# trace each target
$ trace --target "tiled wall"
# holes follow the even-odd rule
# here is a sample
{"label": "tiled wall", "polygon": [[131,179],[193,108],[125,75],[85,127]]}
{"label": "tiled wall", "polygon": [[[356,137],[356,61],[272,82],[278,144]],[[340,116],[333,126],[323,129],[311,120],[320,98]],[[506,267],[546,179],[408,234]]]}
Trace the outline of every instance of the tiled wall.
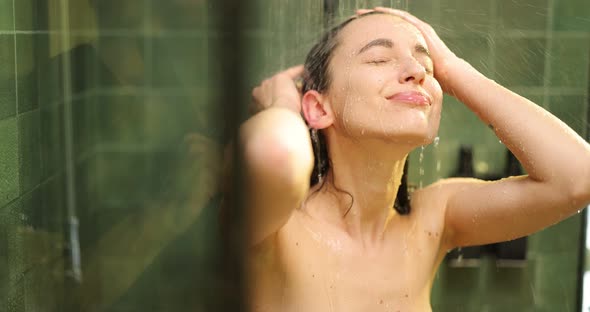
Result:
{"label": "tiled wall", "polygon": [[[201,186],[216,184],[216,174],[209,173],[217,164],[223,121],[214,91],[232,92],[214,83],[220,76],[216,47],[222,35],[215,26],[213,10],[221,9],[206,1],[104,0],[50,1],[0,0],[0,311],[151,311],[204,310],[225,299],[217,292],[224,282],[216,278],[216,213]],[[337,16],[349,16],[355,8],[384,5],[407,9],[431,23],[454,51],[492,78],[549,109],[581,133],[586,126],[590,40],[590,4],[586,1],[529,0],[459,1],[384,1],[340,0]],[[433,295],[434,311],[573,311],[576,303],[576,273],[580,217],[575,217],[530,237],[527,262],[524,268],[495,268],[493,261],[483,261],[479,268],[440,268]],[[252,0],[244,29],[248,45],[245,60],[249,85],[281,69],[301,62],[323,28],[323,2],[315,0]],[[438,146],[425,147],[422,164],[417,153],[411,159],[412,182],[426,184],[454,173],[460,144],[474,145],[475,170],[482,175],[502,170],[505,148],[475,116],[451,98],[446,98]],[[72,258],[75,234],[80,238],[82,283],[76,279]],[[80,223],[77,232],[67,218],[74,215]]]}
{"label": "tiled wall", "polygon": [[[147,0],[125,1],[65,1],[1,0],[0,5],[0,311],[77,311],[182,310],[220,301],[221,295],[211,296],[224,281],[216,281],[217,209],[212,209],[220,164],[222,123],[218,108],[212,105],[213,84],[209,66],[210,42],[216,42],[209,27],[209,7],[205,1],[164,2]],[[79,247],[82,257],[76,256]]]}
{"label": "tiled wall", "polygon": [[[65,165],[59,153],[63,135],[60,107],[51,102],[50,87],[40,75],[40,68],[46,65],[49,58],[47,35],[42,38],[31,31],[48,22],[42,15],[38,18],[29,1],[0,1],[0,269],[0,309],[11,311],[30,311],[55,308],[61,304],[62,297],[60,292],[54,293],[48,290],[64,288],[64,268],[53,264],[60,262],[64,244],[63,228],[65,218],[64,187]],[[52,90],[60,93],[59,87]]]}

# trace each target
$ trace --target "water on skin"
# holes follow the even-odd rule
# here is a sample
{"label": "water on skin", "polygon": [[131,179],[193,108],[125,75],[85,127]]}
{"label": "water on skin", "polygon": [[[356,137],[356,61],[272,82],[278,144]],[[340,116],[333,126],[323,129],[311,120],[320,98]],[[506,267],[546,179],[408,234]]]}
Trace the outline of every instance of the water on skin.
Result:
{"label": "water on skin", "polygon": [[440,137],[436,136],[433,143],[434,151],[434,153],[436,161],[436,170],[435,181],[439,180],[440,178],[441,160],[438,153],[438,148],[440,141]]}
{"label": "water on skin", "polygon": [[419,156],[419,176],[420,174],[419,188],[422,188],[423,186],[424,166],[423,168],[424,152],[425,147],[423,146],[421,146],[421,150]]}

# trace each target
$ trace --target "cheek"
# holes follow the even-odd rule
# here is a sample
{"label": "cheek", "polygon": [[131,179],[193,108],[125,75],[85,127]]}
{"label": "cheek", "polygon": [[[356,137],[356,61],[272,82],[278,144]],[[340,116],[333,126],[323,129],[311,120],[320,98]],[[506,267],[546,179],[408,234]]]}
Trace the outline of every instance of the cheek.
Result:
{"label": "cheek", "polygon": [[362,73],[356,72],[347,72],[339,77],[338,81],[335,80],[330,91],[330,98],[335,113],[339,115],[345,115],[355,108],[360,107],[365,107],[367,96],[370,93],[371,85],[375,83],[367,80],[368,77],[363,76]]}
{"label": "cheek", "polygon": [[443,92],[441,87],[437,80],[432,77],[432,78],[428,79],[427,85],[426,86],[427,90],[431,95],[432,96],[435,103],[442,103],[443,96]]}

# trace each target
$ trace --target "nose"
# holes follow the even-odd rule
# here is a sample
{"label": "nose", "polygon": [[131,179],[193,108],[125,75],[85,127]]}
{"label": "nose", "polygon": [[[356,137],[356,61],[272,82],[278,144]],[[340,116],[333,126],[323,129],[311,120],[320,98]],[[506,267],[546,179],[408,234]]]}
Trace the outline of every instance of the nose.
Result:
{"label": "nose", "polygon": [[410,58],[405,61],[401,67],[400,75],[399,79],[401,84],[409,83],[422,84],[426,76],[426,71],[424,67],[418,62],[414,58]]}

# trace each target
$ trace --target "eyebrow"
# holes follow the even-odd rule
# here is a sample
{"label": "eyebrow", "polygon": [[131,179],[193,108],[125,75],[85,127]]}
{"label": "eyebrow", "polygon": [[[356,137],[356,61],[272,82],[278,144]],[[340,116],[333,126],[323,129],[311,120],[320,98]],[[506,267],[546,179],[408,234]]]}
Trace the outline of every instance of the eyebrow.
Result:
{"label": "eyebrow", "polygon": [[392,48],[393,47],[393,43],[390,39],[381,38],[373,40],[360,49],[357,54],[360,54],[375,46],[380,46],[388,48]]}
{"label": "eyebrow", "polygon": [[417,44],[415,47],[415,52],[426,55],[426,57],[427,55],[430,59],[431,57],[430,53],[427,48],[420,44]]}
{"label": "eyebrow", "polygon": [[[388,48],[392,48],[394,45],[393,41],[389,39],[384,38],[381,38],[373,40],[364,46],[358,51],[357,55],[362,53],[368,50],[373,47],[379,46]],[[417,53],[423,54],[431,58],[430,51],[429,53],[428,49],[421,44],[417,44],[413,50]]]}

